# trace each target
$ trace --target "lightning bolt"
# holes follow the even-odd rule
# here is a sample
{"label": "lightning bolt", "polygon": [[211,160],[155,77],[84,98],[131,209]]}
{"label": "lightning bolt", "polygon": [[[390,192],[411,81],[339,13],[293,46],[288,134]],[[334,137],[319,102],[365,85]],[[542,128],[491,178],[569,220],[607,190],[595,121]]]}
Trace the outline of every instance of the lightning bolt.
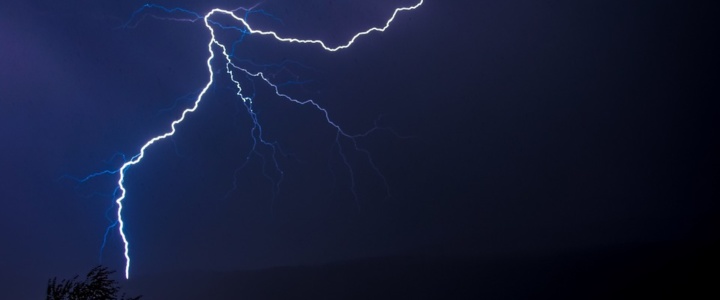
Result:
{"label": "lightning bolt", "polygon": [[[130,23],[143,9],[152,7],[162,9],[169,13],[179,12],[190,16],[186,18],[155,18],[168,20],[196,22],[202,19],[211,36],[207,46],[209,55],[206,61],[209,74],[208,81],[196,97],[191,107],[184,110],[178,119],[171,122],[169,131],[154,137],[144,143],[137,154],[133,156],[128,160],[123,156],[124,163],[117,169],[98,172],[76,181],[83,182],[98,176],[119,174],[116,191],[112,195],[118,197],[113,201],[117,206],[117,220],[106,231],[103,241],[103,248],[110,229],[116,226],[124,244],[125,276],[129,280],[131,262],[130,253],[130,244],[125,231],[125,223],[123,219],[123,203],[127,195],[127,189],[124,184],[127,172],[131,167],[140,163],[145,156],[147,149],[157,142],[173,136],[177,131],[177,126],[182,123],[189,114],[196,111],[208,90],[213,84],[214,73],[211,63],[218,54],[213,50],[215,45],[221,49],[221,55],[225,62],[225,71],[229,76],[235,87],[253,121],[255,126],[252,130],[254,143],[253,150],[258,141],[273,148],[272,156],[276,153],[275,144],[264,140],[262,136],[262,132],[252,107],[252,97],[244,96],[240,82],[235,77],[235,72],[239,71],[248,76],[261,80],[273,88],[276,95],[296,104],[310,106],[321,112],[329,124],[337,130],[336,141],[343,162],[349,169],[349,163],[338,140],[341,136],[349,138],[353,147],[366,155],[373,169],[386,181],[373,162],[368,151],[359,147],[356,142],[356,138],[365,136],[378,128],[377,126],[367,132],[353,135],[346,132],[330,118],[329,112],[313,100],[298,100],[280,92],[278,85],[274,84],[261,72],[252,72],[236,65],[231,59],[233,51],[227,49],[234,50],[235,43],[230,46],[221,43],[216,37],[213,25],[223,29],[231,28],[242,32],[244,36],[248,34],[253,34],[270,37],[280,42],[318,45],[325,51],[334,52],[351,47],[357,39],[373,32],[382,32],[389,28],[391,24],[400,12],[415,10],[423,4],[424,0],[420,0],[415,4],[411,6],[396,8],[390,17],[382,27],[373,27],[361,32],[356,33],[347,43],[336,46],[328,46],[324,41],[315,39],[301,39],[281,36],[275,32],[255,29],[247,22],[247,17],[251,10],[240,8],[232,10],[227,10],[216,8],[202,16],[194,12],[178,8],[170,9],[155,5],[147,4],[133,13],[131,20],[121,26],[128,28],[134,27],[138,23]],[[228,27],[211,20],[212,16],[218,14],[225,15],[239,22],[242,27]],[[357,200],[354,184],[354,175],[351,170],[352,192]],[[282,171],[280,171],[276,161],[275,167],[281,173],[280,178],[276,183],[276,189],[282,179]],[[241,17],[235,14],[240,10],[246,10],[245,16]]]}

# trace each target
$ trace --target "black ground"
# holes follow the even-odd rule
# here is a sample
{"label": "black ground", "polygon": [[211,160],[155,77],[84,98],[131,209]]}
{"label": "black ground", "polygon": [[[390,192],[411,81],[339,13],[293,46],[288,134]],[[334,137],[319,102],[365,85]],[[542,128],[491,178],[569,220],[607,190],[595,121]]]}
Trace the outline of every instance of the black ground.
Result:
{"label": "black ground", "polygon": [[718,293],[713,287],[717,280],[717,264],[713,259],[719,248],[718,244],[691,242],[674,242],[626,246],[599,250],[566,252],[552,255],[518,258],[505,257],[489,260],[415,256],[372,258],[316,266],[286,267],[251,271],[216,273],[190,273],[167,275],[174,278],[139,278],[128,282],[129,291],[143,293],[147,299],[405,299],[616,299],[669,297],[678,299],[711,298]]}

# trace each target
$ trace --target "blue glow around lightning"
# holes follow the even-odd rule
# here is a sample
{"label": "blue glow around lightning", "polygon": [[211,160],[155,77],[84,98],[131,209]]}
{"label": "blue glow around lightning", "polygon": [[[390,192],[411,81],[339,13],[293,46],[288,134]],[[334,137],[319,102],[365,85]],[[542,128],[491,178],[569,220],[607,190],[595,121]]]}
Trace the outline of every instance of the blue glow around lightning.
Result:
{"label": "blue glow around lightning", "polygon": [[[256,154],[265,160],[264,156],[255,150],[259,143],[270,147],[273,164],[279,178],[273,178],[263,169],[264,175],[274,183],[273,197],[277,194],[284,175],[277,162],[276,155],[284,155],[278,143],[264,140],[262,129],[252,105],[253,96],[243,95],[243,90],[235,72],[240,72],[246,76],[260,79],[270,86],[278,96],[296,104],[310,106],[322,112],[328,124],[336,129],[335,144],[344,164],[350,170],[351,190],[356,201],[358,197],[355,188],[354,175],[340,142],[340,137],[348,138],[355,149],[365,155],[376,173],[386,182],[384,177],[374,163],[368,151],[358,146],[356,138],[366,136],[379,127],[376,127],[364,133],[354,135],[347,133],[336,123],[331,118],[327,110],[312,100],[299,100],[280,92],[279,86],[284,84],[273,84],[262,72],[252,72],[237,65],[231,60],[236,45],[243,40],[245,36],[253,34],[270,37],[280,42],[318,45],[326,51],[333,52],[348,48],[360,37],[375,32],[382,32],[389,28],[399,12],[417,9],[425,2],[421,0],[413,6],[396,8],[391,16],[382,27],[374,27],[355,34],[347,43],[337,46],[328,46],[324,41],[316,39],[301,39],[281,36],[275,32],[255,29],[246,21],[251,13],[260,13],[283,22],[262,10],[239,8],[232,10],[216,8],[203,16],[191,11],[179,8],[168,8],[148,3],[134,12],[129,21],[121,26],[125,28],[133,28],[146,16],[164,20],[195,22],[202,20],[211,37],[207,45],[209,54],[206,63],[209,72],[208,81],[198,94],[191,107],[182,111],[181,116],[170,124],[170,130],[145,142],[138,153],[129,159],[120,153],[123,163],[118,169],[101,171],[82,178],[72,178],[80,183],[102,175],[119,175],[116,188],[113,194],[114,202],[117,207],[116,220],[107,228],[103,237],[102,249],[104,248],[111,229],[117,227],[124,245],[125,277],[129,279],[131,261],[128,237],[124,230],[123,205],[127,192],[124,182],[128,169],[141,162],[150,146],[175,134],[179,124],[183,122],[188,114],[196,111],[208,90],[213,84],[214,73],[211,62],[217,55],[213,49],[214,45],[220,48],[225,61],[225,70],[237,90],[237,95],[241,98],[252,121],[251,135],[253,142],[250,153]],[[223,29],[239,30],[243,35],[228,47],[216,39],[214,26]],[[160,17],[147,14],[137,17],[144,9],[159,9],[169,13],[183,13],[187,18]],[[210,19],[215,14],[227,15],[240,23],[240,27],[223,25]],[[236,14],[239,10],[246,11],[242,18]],[[247,160],[234,172],[244,168]],[[286,82],[285,84],[303,83],[301,82]],[[237,188],[234,180],[232,188]],[[387,182],[384,187],[388,189]]]}

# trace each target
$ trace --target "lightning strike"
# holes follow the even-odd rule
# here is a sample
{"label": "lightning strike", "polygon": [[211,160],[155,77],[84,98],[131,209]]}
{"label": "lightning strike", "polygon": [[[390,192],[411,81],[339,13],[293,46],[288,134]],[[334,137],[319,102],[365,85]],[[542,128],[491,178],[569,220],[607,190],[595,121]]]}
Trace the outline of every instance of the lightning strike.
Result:
{"label": "lightning strike", "polygon": [[[127,190],[124,184],[128,169],[142,161],[148,148],[157,142],[173,136],[177,131],[177,126],[183,122],[189,114],[196,111],[208,90],[213,85],[214,73],[211,63],[217,54],[213,51],[214,46],[220,47],[225,63],[225,70],[237,90],[237,94],[244,102],[257,128],[253,128],[253,139],[257,145],[257,140],[271,147],[275,156],[276,149],[273,143],[264,140],[255,114],[252,108],[252,97],[244,96],[240,82],[235,77],[235,70],[252,77],[258,78],[273,88],[276,95],[297,104],[311,106],[321,112],[328,123],[337,130],[336,143],[340,149],[341,156],[344,164],[349,167],[349,163],[342,152],[342,148],[337,140],[342,136],[350,139],[356,150],[365,154],[372,167],[385,182],[384,178],[373,162],[368,151],[359,147],[355,138],[365,136],[375,129],[356,135],[347,133],[331,119],[328,111],[313,100],[298,100],[280,92],[278,85],[274,84],[261,72],[252,72],[236,65],[231,59],[233,51],[228,52],[228,48],[234,49],[234,43],[231,48],[222,43],[216,38],[214,25],[223,28],[229,28],[211,20],[212,15],[221,14],[230,17],[240,23],[242,27],[231,27],[240,30],[245,34],[253,34],[270,37],[280,42],[318,45],[325,51],[333,52],[351,47],[358,38],[373,32],[382,32],[389,28],[391,24],[400,12],[414,10],[421,6],[424,1],[420,0],[417,4],[411,6],[396,8],[390,17],[382,27],[373,27],[361,32],[356,33],[347,43],[336,46],[328,46],[324,41],[316,39],[301,39],[289,37],[283,37],[273,31],[266,31],[255,29],[247,22],[247,14],[251,10],[240,8],[229,10],[215,8],[205,15],[201,16],[194,12],[178,8],[170,9],[155,5],[147,4],[133,13],[131,20],[144,9],[150,7],[159,8],[169,13],[178,12],[189,14],[188,18],[157,18],[167,20],[196,22],[202,19],[211,36],[207,46],[209,55],[206,61],[209,77],[208,81],[196,97],[191,107],[183,110],[179,118],[170,123],[170,130],[149,140],[143,144],[138,153],[123,163],[119,169],[104,171],[92,174],[84,178],[74,180],[82,182],[98,176],[119,174],[116,191],[112,194],[118,197],[113,201],[117,206],[117,220],[106,230],[103,240],[103,248],[107,239],[107,234],[111,228],[117,227],[124,246],[125,270],[125,278],[129,279],[131,262],[129,241],[125,231],[125,223],[123,219],[123,203],[127,195]],[[131,24],[129,20],[121,27],[132,28],[138,23]],[[240,17],[235,13],[240,10],[246,10],[245,17]],[[278,186],[282,178],[282,173],[276,163],[275,167],[280,172],[280,177],[275,185]],[[352,181],[352,192],[357,199],[353,179]],[[355,175],[350,172],[351,180]]]}

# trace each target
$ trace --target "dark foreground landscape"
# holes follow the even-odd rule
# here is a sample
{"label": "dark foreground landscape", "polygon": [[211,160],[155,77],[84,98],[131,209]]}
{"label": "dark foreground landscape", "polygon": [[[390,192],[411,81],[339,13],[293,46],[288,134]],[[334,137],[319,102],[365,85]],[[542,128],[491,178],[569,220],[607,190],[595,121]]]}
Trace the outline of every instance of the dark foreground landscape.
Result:
{"label": "dark foreground landscape", "polygon": [[714,258],[720,249],[717,244],[697,243],[659,243],[616,248],[585,250],[553,255],[519,258],[504,257],[491,260],[411,256],[361,259],[318,266],[284,267],[263,270],[209,273],[190,273],[137,278],[126,285],[130,294],[143,294],[145,299],[402,299],[613,299],[666,297],[679,298],[714,298],[719,295],[716,288],[718,264]]}

